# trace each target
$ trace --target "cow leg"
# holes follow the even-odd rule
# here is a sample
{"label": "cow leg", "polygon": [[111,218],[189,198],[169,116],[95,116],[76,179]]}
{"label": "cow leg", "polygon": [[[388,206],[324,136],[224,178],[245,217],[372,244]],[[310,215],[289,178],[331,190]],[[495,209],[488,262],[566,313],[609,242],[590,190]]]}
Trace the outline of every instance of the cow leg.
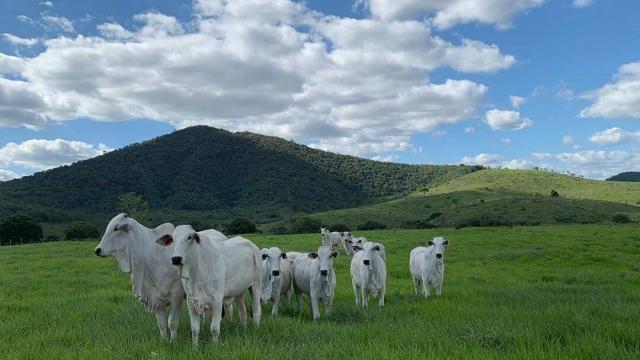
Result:
{"label": "cow leg", "polygon": [[235,303],[238,309],[239,317],[241,325],[246,329],[247,325],[247,317],[246,306],[244,300],[244,293],[234,298],[235,299]]}
{"label": "cow leg", "polygon": [[190,319],[191,324],[192,342],[193,346],[196,347],[198,346],[200,327],[200,322],[201,318],[200,316],[195,310],[192,304],[188,301],[187,301]]}
{"label": "cow leg", "polygon": [[160,335],[161,339],[166,339],[167,329],[167,321],[166,308],[160,308],[162,309],[158,309],[155,313],[157,322],[158,329],[159,327]]}
{"label": "cow leg", "polygon": [[289,288],[285,294],[283,294],[283,296],[285,304],[287,310],[290,310],[291,306],[291,300],[292,290],[290,286]]}
{"label": "cow leg", "polygon": [[233,321],[233,304],[231,303],[224,303],[223,301],[223,303],[225,318],[227,318],[230,322]]}
{"label": "cow leg", "polygon": [[177,300],[173,302],[169,316],[168,322],[170,333],[170,341],[175,342],[177,338],[177,329],[178,331],[180,313],[182,301],[182,295]]}
{"label": "cow leg", "polygon": [[212,336],[213,342],[217,342],[219,338],[221,325],[220,327],[222,318],[223,300],[222,298],[216,298],[213,300],[212,315],[210,329]]}
{"label": "cow leg", "polygon": [[259,326],[261,318],[261,312],[262,308],[260,303],[261,295],[261,288],[260,283],[261,279],[256,280],[251,288],[252,304],[252,312],[253,320],[255,327]]}
{"label": "cow leg", "polygon": [[318,320],[319,316],[319,311],[318,296],[312,291],[310,295],[311,304],[311,308],[313,319],[314,320]]}
{"label": "cow leg", "polygon": [[415,277],[413,278],[415,294],[417,295],[419,294],[420,280],[419,278],[415,278]]}
{"label": "cow leg", "polygon": [[295,293],[296,297],[296,302],[297,312],[300,313],[301,311],[302,300],[303,294],[302,292],[296,289]]}
{"label": "cow leg", "polygon": [[359,288],[354,279],[352,279],[352,285],[355,297],[355,304],[358,305],[359,305]]}
{"label": "cow leg", "polygon": [[429,289],[429,281],[427,278],[423,277],[422,280],[423,290],[423,294],[425,298],[428,298],[430,296]]}
{"label": "cow leg", "polygon": [[332,310],[332,306],[333,298],[328,298],[324,301],[325,311],[325,316],[329,316],[331,314]]}
{"label": "cow leg", "polygon": [[443,281],[440,281],[436,286],[436,293],[439,298],[442,294],[442,289]]}
{"label": "cow leg", "polygon": [[359,289],[361,290],[362,302],[362,306],[366,308],[368,305],[368,296],[367,287],[365,286],[363,286]]}
{"label": "cow leg", "polygon": [[387,287],[383,286],[380,291],[379,296],[379,305],[380,307],[384,307],[385,303],[385,298],[384,300],[386,288]]}
{"label": "cow leg", "polygon": [[[272,295],[272,308],[271,315],[273,316],[277,316],[278,314],[278,307],[280,299],[280,290],[278,289],[275,289],[274,291],[275,295]],[[278,291],[276,292],[275,290],[276,290]]]}

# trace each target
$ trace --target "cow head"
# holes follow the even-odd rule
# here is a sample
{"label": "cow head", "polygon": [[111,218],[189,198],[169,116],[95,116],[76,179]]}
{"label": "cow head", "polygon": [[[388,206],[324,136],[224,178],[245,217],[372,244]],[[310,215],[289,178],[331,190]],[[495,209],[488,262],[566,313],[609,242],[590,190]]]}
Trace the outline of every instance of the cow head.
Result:
{"label": "cow head", "polygon": [[117,215],[110,221],[100,242],[95,249],[95,254],[101,257],[114,256],[121,271],[128,273],[131,272],[131,262],[130,255],[132,248],[137,244],[133,243],[138,240],[135,233],[138,223],[123,212]]}
{"label": "cow head", "polygon": [[263,262],[263,272],[262,283],[263,285],[261,298],[264,302],[269,299],[271,295],[271,287],[274,280],[281,275],[281,260],[287,258],[287,254],[283,252],[277,247],[272,247],[267,249],[263,249],[260,251]]}
{"label": "cow head", "polygon": [[363,246],[363,253],[362,260],[364,265],[369,269],[371,268],[370,266],[374,258],[374,257],[378,256],[384,258],[383,254],[384,248],[379,244],[372,242],[366,242]]}
{"label": "cow head", "polygon": [[196,252],[200,250],[201,239],[199,234],[189,225],[180,225],[175,228],[173,234],[168,234],[161,237],[156,240],[157,243],[163,246],[168,246],[175,243],[171,260],[172,264],[176,266],[182,266],[188,264],[192,261],[196,261]]}
{"label": "cow head", "polygon": [[333,258],[337,257],[337,252],[332,250],[331,246],[320,246],[316,252],[309,253],[309,257],[314,259],[318,258],[319,262],[320,276],[326,280],[327,280],[332,270]]}
{"label": "cow head", "polygon": [[444,254],[446,246],[448,245],[449,241],[445,239],[442,237],[434,237],[433,239],[428,241],[427,244],[430,246],[434,246],[435,251],[435,255],[438,262],[442,262],[444,258]]}
{"label": "cow head", "polygon": [[359,238],[354,238],[352,241],[352,246],[353,252],[355,252],[363,250],[364,246],[368,241],[367,239],[362,237],[357,237]]}

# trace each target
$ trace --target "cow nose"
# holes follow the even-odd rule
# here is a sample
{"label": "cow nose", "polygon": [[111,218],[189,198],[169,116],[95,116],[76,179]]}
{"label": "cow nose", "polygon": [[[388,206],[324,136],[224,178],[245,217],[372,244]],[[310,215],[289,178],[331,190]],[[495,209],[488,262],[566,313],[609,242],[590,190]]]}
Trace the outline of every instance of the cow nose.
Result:
{"label": "cow nose", "polygon": [[370,265],[370,260],[366,259],[368,260],[363,260],[364,265],[368,265],[366,266]]}
{"label": "cow nose", "polygon": [[440,259],[441,257],[442,259],[442,255],[443,254],[440,253],[436,254],[436,257]]}
{"label": "cow nose", "polygon": [[321,270],[320,273],[322,276],[326,276],[328,273],[328,271],[326,270]]}
{"label": "cow nose", "polygon": [[99,247],[95,249],[95,252],[96,256],[101,256],[101,247],[100,249]]}
{"label": "cow nose", "polygon": [[280,272],[279,270],[273,270],[272,273],[273,276],[279,276]]}
{"label": "cow nose", "polygon": [[182,257],[178,256],[175,256],[171,258],[173,266],[174,265],[180,265],[182,262]]}

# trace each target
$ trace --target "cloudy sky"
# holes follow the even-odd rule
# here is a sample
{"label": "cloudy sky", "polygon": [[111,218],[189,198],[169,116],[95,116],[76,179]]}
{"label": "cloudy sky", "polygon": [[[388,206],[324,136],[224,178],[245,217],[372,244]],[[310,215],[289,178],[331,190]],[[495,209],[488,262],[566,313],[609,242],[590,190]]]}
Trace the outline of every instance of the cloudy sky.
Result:
{"label": "cloudy sky", "polygon": [[518,168],[545,167],[600,179],[622,171],[640,170],[640,26],[638,0],[312,0],[304,2],[285,0],[95,0],[3,0],[0,11],[0,180],[7,180],[93,156],[198,123],[235,131],[246,130],[295,140],[316,148],[387,161],[447,164],[467,163]]}

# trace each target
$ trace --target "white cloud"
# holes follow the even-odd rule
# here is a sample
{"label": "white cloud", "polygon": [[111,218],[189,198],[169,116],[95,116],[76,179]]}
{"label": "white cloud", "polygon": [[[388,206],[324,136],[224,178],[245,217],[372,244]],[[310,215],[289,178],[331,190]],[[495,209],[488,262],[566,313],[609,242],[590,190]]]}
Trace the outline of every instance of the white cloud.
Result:
{"label": "white cloud", "polygon": [[568,145],[570,145],[574,143],[574,140],[572,135],[564,135],[562,138],[562,140],[563,144]]}
{"label": "white cloud", "polygon": [[510,144],[512,143],[512,139],[508,138],[502,138],[500,141],[505,144]]}
{"label": "white cloud", "polygon": [[0,148],[0,168],[11,166],[16,167],[21,167],[26,169],[40,171],[86,159],[100,155],[112,150],[106,146],[101,144],[96,147],[93,145],[77,141],[70,141],[59,139],[52,140],[36,139],[31,139],[19,144],[11,142]]}
{"label": "white cloud", "polygon": [[593,4],[593,0],[573,0],[572,2],[572,6],[576,8],[582,8],[591,6]]}
{"label": "white cloud", "polygon": [[15,179],[20,177],[20,175],[12,171],[1,169],[0,170],[0,182],[3,181],[7,181]]}
{"label": "white cloud", "polygon": [[54,5],[52,1],[42,1],[41,3],[40,1],[40,5],[51,8],[53,8]]}
{"label": "white cloud", "polygon": [[518,111],[492,109],[485,114],[485,122],[494,130],[519,130],[533,126],[533,121],[525,117],[522,117]]}
{"label": "white cloud", "polygon": [[362,156],[387,156],[389,152],[411,150],[411,137],[417,133],[434,131],[439,127],[477,117],[476,109],[481,105],[488,90],[486,86],[467,80],[448,80],[433,84],[427,80],[432,70],[448,67],[460,72],[494,73],[515,63],[513,56],[502,54],[496,46],[466,39],[456,45],[431,34],[429,24],[412,20],[387,22],[376,19],[340,18],[308,10],[304,4],[286,0],[218,1],[196,1],[194,22],[184,26],[173,17],[157,13],[138,14],[134,19],[142,24],[136,29],[127,29],[116,23],[98,25],[99,37],[60,37],[45,42],[46,51],[30,59],[9,58],[23,81],[3,79],[0,83],[0,125],[39,128],[48,124],[84,117],[99,121],[120,121],[137,118],[147,118],[170,123],[178,128],[199,124],[221,127],[234,131],[247,130],[289,138],[325,149]]}
{"label": "white cloud", "polygon": [[[7,55],[0,53],[0,74],[19,73],[23,71],[27,63],[25,59],[23,58]],[[0,96],[2,96],[2,88],[0,88]],[[2,106],[2,102],[0,102],[0,106]],[[2,124],[0,121],[0,125]]]}
{"label": "white cloud", "polygon": [[613,127],[596,133],[590,137],[590,141],[599,145],[604,146],[610,146],[622,144],[634,141],[640,141],[640,131],[634,132],[630,132],[617,127]]}
{"label": "white cloud", "polygon": [[475,133],[475,127],[471,126],[469,126],[464,128],[464,132],[468,134],[472,134]]}
{"label": "white cloud", "polygon": [[582,110],[580,114],[583,117],[622,118],[631,118],[640,119],[640,62],[626,64],[621,66],[614,78],[614,82],[606,85],[596,90],[583,95],[583,98],[592,100],[593,104]]}
{"label": "white cloud", "polygon": [[72,22],[68,18],[59,16],[49,15],[45,15],[43,14],[41,18],[45,25],[53,29],[59,29],[64,32],[71,33],[76,32]]}
{"label": "white cloud", "polygon": [[23,38],[7,33],[2,33],[3,37],[5,41],[14,45],[20,45],[29,47],[32,46],[36,45],[39,41],[38,39],[32,38]]}
{"label": "white cloud", "polygon": [[456,25],[476,22],[495,25],[502,30],[512,26],[512,18],[519,13],[542,5],[545,0],[361,0],[363,4],[368,8],[373,16],[387,21],[398,20],[419,19],[429,15],[434,15],[430,20],[439,28],[446,29]]}
{"label": "white cloud", "polygon": [[495,154],[481,153],[474,156],[466,156],[462,158],[461,162],[464,164],[471,165],[494,166],[498,166],[503,159],[503,156]]}
{"label": "white cloud", "polygon": [[512,96],[514,95],[510,96],[510,101],[513,107],[517,109],[527,101],[527,99],[523,97],[517,96]]}

